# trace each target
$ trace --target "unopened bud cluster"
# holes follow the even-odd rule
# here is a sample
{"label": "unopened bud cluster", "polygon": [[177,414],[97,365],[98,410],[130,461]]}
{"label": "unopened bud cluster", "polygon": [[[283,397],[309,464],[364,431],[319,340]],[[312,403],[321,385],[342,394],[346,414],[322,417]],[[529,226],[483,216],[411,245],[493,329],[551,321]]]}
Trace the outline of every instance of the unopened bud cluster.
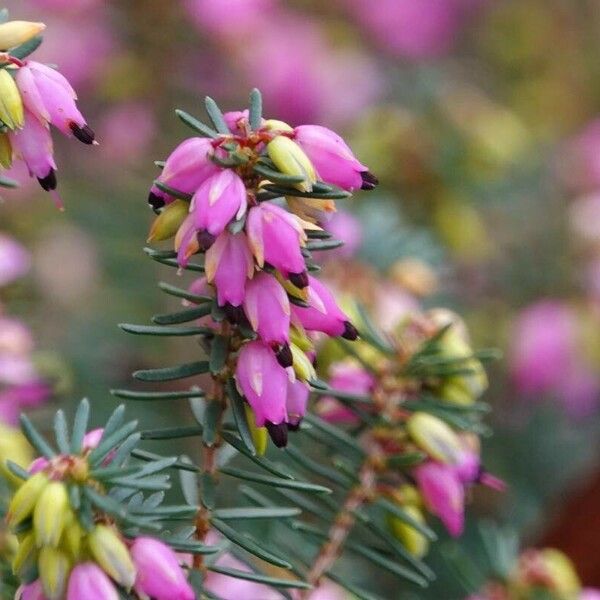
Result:
{"label": "unopened bud cluster", "polygon": [[236,385],[253,410],[253,426],[267,428],[276,445],[285,445],[288,428],[296,428],[304,414],[309,393],[308,383],[314,378],[312,342],[307,334],[314,332],[356,340],[357,332],[326,286],[309,274],[311,242],[328,237],[318,223],[335,209],[334,198],[346,198],[356,189],[373,189],[378,182],[356,158],[341,137],[325,127],[305,125],[294,128],[281,121],[263,119],[257,111],[261,98],[255,90],[251,98],[252,109],[222,114],[210,98],[206,104],[216,132],[187,116],[184,120],[206,135],[185,140],[168,157],[150,192],[149,203],[159,215],[151,228],[149,241],[159,241],[174,237],[179,266],[186,267],[192,254],[203,253],[205,276],[193,284],[194,293],[209,297],[217,308],[205,322],[217,331],[220,321],[229,324],[229,367],[235,374]]}
{"label": "unopened bud cluster", "polygon": [[24,58],[38,46],[38,36],[45,28],[45,24],[20,21],[10,21],[0,24],[0,166],[6,169],[11,166],[14,158],[24,161],[31,176],[36,178],[44,190],[52,192],[58,205],[62,206],[60,199],[55,191],[57,186],[56,171],[50,125],[55,127],[68,137],[74,137],[86,144],[94,144],[94,134],[76,105],[77,95],[65,77],[52,67]]}

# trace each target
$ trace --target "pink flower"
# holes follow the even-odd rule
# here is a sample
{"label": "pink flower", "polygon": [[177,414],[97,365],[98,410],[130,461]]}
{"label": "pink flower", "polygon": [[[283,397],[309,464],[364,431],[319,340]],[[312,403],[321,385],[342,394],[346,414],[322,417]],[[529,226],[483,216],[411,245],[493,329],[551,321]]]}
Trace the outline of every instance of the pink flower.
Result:
{"label": "pink flower", "polygon": [[155,539],[146,537],[140,537],[135,539],[131,549],[131,555],[137,570],[137,576],[135,584],[135,588],[140,596],[146,595],[158,600],[194,600],[195,594],[187,580],[184,572],[174,551],[165,544]]}
{"label": "pink flower", "polygon": [[306,412],[310,391],[307,385],[300,380],[292,381],[288,381],[286,405],[287,415],[287,423],[289,428],[294,429],[298,428]]}
{"label": "pink flower", "polygon": [[220,306],[228,304],[237,307],[244,302],[246,281],[252,278],[254,271],[254,264],[248,242],[244,233],[233,234],[225,229],[206,252],[205,261],[205,269],[207,281],[215,285],[217,292],[217,299]]}
{"label": "pink flower", "polygon": [[331,336],[341,336],[352,341],[357,338],[357,331],[335,301],[334,297],[324,284],[312,276],[309,276],[308,302],[310,306],[308,308],[292,305],[293,320],[299,322],[306,330],[323,332]]}
{"label": "pink flower", "polygon": [[295,217],[280,207],[268,202],[263,202],[249,210],[246,228],[249,242],[257,262],[260,267],[267,263],[279,270],[284,276],[301,275],[305,272],[306,268],[301,249],[306,239],[306,235]]}
{"label": "pink flower", "polygon": [[92,562],[79,564],[70,572],[66,600],[118,600],[120,596],[109,578],[99,566]]}
{"label": "pink flower", "polygon": [[289,343],[290,311],[290,304],[286,293],[275,277],[264,272],[259,272],[252,280],[247,283],[244,302],[244,311],[253,329],[265,343],[280,345]]}
{"label": "pink flower", "polygon": [[264,426],[267,422],[277,425],[285,422],[287,418],[286,401],[289,378],[288,373],[279,363],[272,349],[258,340],[245,344],[239,354],[235,376],[238,387],[249,403],[254,412],[257,425]]}
{"label": "pink flower", "polygon": [[16,598],[19,600],[48,600],[43,593],[41,582],[38,578],[30,584],[20,586],[16,594]]}
{"label": "pink flower", "polygon": [[30,265],[30,258],[29,254],[24,247],[8,236],[0,234],[0,286],[4,286],[25,275],[29,269]]}
{"label": "pink flower", "polygon": [[363,241],[363,228],[358,218],[348,211],[342,210],[337,210],[323,226],[336,239],[344,242],[344,245],[338,248],[324,252],[319,255],[323,262],[333,259],[351,259],[356,255]]}
{"label": "pink flower", "polygon": [[[208,178],[221,170],[210,158],[209,154],[213,149],[210,139],[197,137],[187,139],[178,146],[168,157],[161,173],[157,179],[161,182],[176,190],[188,194],[194,194],[201,184]],[[153,184],[148,199],[149,204],[156,210],[162,207],[166,202],[170,202],[174,199]]]}
{"label": "pink flower", "polygon": [[17,70],[16,81],[25,106],[43,124],[51,123],[67,136],[74,136],[85,144],[92,144],[94,140],[94,133],[89,127],[76,105],[75,101],[77,97],[75,92],[65,77],[55,70],[43,64],[33,61],[28,61],[25,65]]}
{"label": "pink flower", "polygon": [[303,125],[295,128],[295,141],[301,146],[312,162],[321,180],[349,191],[360,189],[372,190],[376,185],[377,181],[367,168],[359,162],[343,139],[333,131],[324,127],[316,125]]}
{"label": "pink flower", "polygon": [[193,219],[194,227],[197,231],[206,231],[212,236],[218,236],[233,219],[239,219],[245,214],[247,206],[246,189],[243,181],[231,168],[220,171],[206,179],[200,186],[192,198],[190,209],[190,213]]}
{"label": "pink flower", "polygon": [[432,461],[428,461],[414,469],[413,473],[428,510],[440,518],[451,535],[457,537],[462,533],[464,525],[464,488],[453,466]]}
{"label": "pink flower", "polygon": [[51,388],[47,383],[40,380],[31,380],[29,382],[13,386],[7,389],[0,391],[0,422],[14,424],[18,423],[20,413],[25,409],[35,407],[46,401],[51,395]]}

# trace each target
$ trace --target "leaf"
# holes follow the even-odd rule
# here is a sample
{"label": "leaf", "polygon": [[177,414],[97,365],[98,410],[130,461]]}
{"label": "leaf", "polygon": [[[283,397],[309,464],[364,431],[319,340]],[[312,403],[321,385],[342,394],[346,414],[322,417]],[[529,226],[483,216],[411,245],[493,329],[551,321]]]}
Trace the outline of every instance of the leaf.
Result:
{"label": "leaf", "polygon": [[412,467],[424,461],[427,457],[425,453],[417,451],[415,452],[409,452],[391,456],[386,459],[388,467],[403,469]]}
{"label": "leaf", "polygon": [[186,290],[172,285],[165,282],[159,282],[158,286],[161,290],[167,294],[175,297],[184,299],[197,304],[201,304],[207,302],[211,302],[212,298],[209,296],[203,296],[194,294]]}
{"label": "leaf", "polygon": [[165,258],[151,248],[145,248],[144,251],[151,259],[162,264],[180,269],[186,270],[188,271],[204,273],[204,266],[200,264],[192,263],[189,262],[184,266],[179,265],[176,258]]}
{"label": "leaf", "polygon": [[185,124],[194,130],[198,133],[205,137],[215,138],[218,137],[218,133],[211,128],[192,116],[186,112],[180,109],[176,109],[175,113],[180,120]]}
{"label": "leaf", "polygon": [[19,187],[19,183],[17,181],[7,177],[0,175],[0,187],[10,188],[13,189]]}
{"label": "leaf", "polygon": [[217,518],[211,517],[211,524],[216,529],[225,537],[251,554],[269,563],[289,570],[293,566],[286,560],[276,555],[262,547],[253,537],[246,533],[238,533],[234,528]]}
{"label": "leaf", "polygon": [[255,173],[275,183],[292,186],[297,183],[301,183],[305,180],[305,176],[295,176],[283,174],[279,171],[272,169],[265,165],[260,163],[256,163],[253,168]]}
{"label": "leaf", "polygon": [[215,399],[208,402],[205,405],[203,424],[203,441],[208,447],[212,447],[216,443],[218,435],[218,428],[223,412],[224,407],[223,403]]}
{"label": "leaf", "polygon": [[345,488],[350,487],[353,482],[346,476],[325,465],[321,464],[310,458],[302,451],[288,444],[285,450],[288,455],[295,461],[311,473],[320,477],[324,478]]}
{"label": "leaf", "polygon": [[190,377],[208,372],[208,361],[196,361],[191,363],[186,363],[172,367],[160,368],[156,369],[140,370],[134,372],[133,377],[141,381],[153,382],[160,381],[170,381]]}
{"label": "leaf", "polygon": [[175,550],[180,552],[196,554],[213,554],[220,551],[218,546],[210,546],[194,541],[188,541],[173,537],[161,537],[161,539]]}
{"label": "leaf", "polygon": [[139,478],[135,475],[130,476],[112,478],[108,481],[115,485],[134,488],[140,490],[156,491],[167,490],[171,489],[171,483],[168,481],[169,477],[168,475],[156,475],[143,478]]}
{"label": "leaf", "polygon": [[117,465],[122,466],[123,464],[129,457],[133,452],[135,448],[139,443],[141,439],[141,435],[139,432],[135,432],[128,437],[119,447],[111,462]]}
{"label": "leaf", "polygon": [[157,179],[152,183],[159,189],[165,193],[177,199],[189,202],[192,200],[193,194],[186,193],[176,189],[168,185]]}
{"label": "leaf", "polygon": [[[167,458],[160,455],[145,450],[137,449],[132,451],[131,456],[139,459],[145,461],[155,461]],[[200,469],[196,466],[190,462],[186,462],[181,459],[179,459],[170,466],[175,469],[196,472]]]}
{"label": "leaf", "polygon": [[23,413],[20,414],[20,420],[23,432],[25,436],[32,446],[41,454],[47,458],[52,458],[56,456],[56,452],[54,450],[37,430],[27,416]]}
{"label": "leaf", "polygon": [[292,489],[309,492],[323,494],[329,494],[333,491],[324,486],[296,480],[272,477],[253,472],[230,467],[223,467],[220,473],[233,477],[267,485],[272,487]]}
{"label": "leaf", "polygon": [[99,444],[89,455],[88,460],[91,465],[99,464],[105,457],[136,430],[138,425],[138,420],[134,420],[127,423],[108,436],[103,436]]}
{"label": "leaf", "polygon": [[250,127],[253,131],[257,131],[261,128],[262,120],[262,95],[258,89],[254,88],[250,93],[249,114],[249,123]]}
{"label": "leaf", "polygon": [[69,484],[68,488],[69,502],[73,510],[78,511],[81,505],[81,489],[79,485],[73,484]]}
{"label": "leaf", "polygon": [[92,488],[86,485],[82,487],[83,494],[90,502],[100,510],[110,515],[122,520],[127,516],[127,510],[123,505],[111,497],[102,495]]}
{"label": "leaf", "polygon": [[312,587],[307,583],[297,580],[284,579],[276,578],[260,574],[214,565],[208,567],[210,571],[211,571],[232,577],[251,581],[277,588],[312,589]]}
{"label": "leaf", "polygon": [[313,388],[312,391],[316,394],[322,396],[331,396],[338,399],[363,404],[373,404],[371,397],[367,395],[358,394],[354,394],[346,391],[338,390],[331,388],[325,390],[317,388]]}
{"label": "leaf", "polygon": [[323,251],[335,249],[340,247],[344,245],[344,242],[341,240],[332,240],[328,240],[312,241],[307,243],[305,247],[309,252],[318,251]]}
{"label": "leaf", "polygon": [[344,431],[337,427],[326,422],[319,417],[308,412],[305,417],[305,421],[312,425],[319,433],[320,438],[326,443],[334,442],[338,445],[344,447],[362,455],[365,453],[357,441]]}
{"label": "leaf", "polygon": [[88,426],[90,407],[88,399],[83,399],[78,406],[74,419],[71,441],[71,453],[76,454],[82,452],[83,440]]}
{"label": "leaf", "polygon": [[200,475],[200,480],[202,489],[201,502],[203,506],[209,510],[213,510],[215,506],[216,488],[216,484],[215,477],[209,473],[205,472]]}
{"label": "leaf", "polygon": [[10,51],[11,56],[19,59],[23,59],[31,54],[41,45],[43,40],[42,36],[37,36],[20,45]]}
{"label": "leaf", "polygon": [[345,199],[350,197],[351,193],[341,190],[335,190],[328,192],[319,192],[315,191],[311,192],[303,192],[294,188],[289,188],[279,185],[265,184],[262,189],[269,191],[277,197],[280,196],[288,196],[309,198],[330,199]]}
{"label": "leaf", "polygon": [[124,418],[125,411],[125,407],[122,403],[121,405],[117,406],[110,416],[105,425],[104,429],[100,443],[107,437],[117,430],[122,425]]}
{"label": "leaf", "polygon": [[225,121],[222,113],[220,109],[217,104],[211,97],[207,96],[205,99],[205,106],[207,113],[214,125],[217,131],[221,134],[227,135],[231,135],[231,132]]}
{"label": "leaf", "polygon": [[59,409],[55,414],[54,419],[54,427],[55,437],[59,451],[63,454],[69,454],[70,448],[66,418],[63,410]]}
{"label": "leaf", "polygon": [[301,514],[301,510],[296,507],[274,507],[244,507],[217,509],[212,512],[213,516],[219,519],[224,520],[266,519],[279,518],[289,518]]}
{"label": "leaf", "polygon": [[178,324],[196,320],[201,318],[210,314],[211,310],[211,307],[209,303],[205,303],[200,306],[188,309],[179,312],[166,314],[154,315],[151,319],[153,322],[159,325],[167,325]]}
{"label": "leaf", "polygon": [[[194,507],[198,507],[200,503],[198,488],[198,479],[196,473],[189,471],[181,470],[179,473],[180,483],[185,501],[190,505]],[[182,456],[181,461],[191,463],[190,459],[186,456]]]}
{"label": "leaf", "polygon": [[152,392],[132,390],[126,390],[114,389],[109,392],[116,397],[131,400],[149,401],[158,400],[169,400],[176,399],[199,398],[204,396],[204,392],[198,389],[192,389],[185,391],[164,391]]}
{"label": "leaf", "polygon": [[186,427],[176,427],[142,431],[141,434],[143,440],[155,440],[174,439],[188,437],[193,437],[202,435],[202,426],[188,426]]}
{"label": "leaf", "polygon": [[235,423],[242,442],[247,450],[252,456],[256,456],[256,452],[251,433],[249,429],[245,414],[244,404],[244,400],[238,391],[233,378],[230,378],[227,382],[226,386],[227,392]]}
{"label": "leaf", "polygon": [[435,541],[437,539],[437,535],[428,527],[417,521],[404,511],[402,507],[384,498],[379,497],[374,503],[392,514],[418,531],[431,541]]}
{"label": "leaf", "polygon": [[28,472],[20,466],[14,462],[10,460],[6,460],[4,464],[9,471],[14,475],[19,478],[23,480],[27,480],[30,476]]}
{"label": "leaf", "polygon": [[151,326],[132,324],[122,323],[118,325],[125,332],[137,335],[162,336],[169,336],[178,337],[200,335],[212,332],[209,328],[197,326],[179,327]]}
{"label": "leaf", "polygon": [[359,600],[386,600],[379,596],[374,594],[359,587],[348,580],[347,576],[338,576],[332,571],[328,571],[327,577],[348,591]]}
{"label": "leaf", "polygon": [[217,335],[212,339],[210,355],[209,366],[211,374],[217,375],[224,369],[229,353],[229,341],[225,336]]}
{"label": "leaf", "polygon": [[361,303],[356,303],[356,307],[360,318],[359,335],[365,340],[382,352],[389,355],[393,355],[397,352],[390,343],[385,338],[383,333],[377,330],[377,329],[364,307]]}

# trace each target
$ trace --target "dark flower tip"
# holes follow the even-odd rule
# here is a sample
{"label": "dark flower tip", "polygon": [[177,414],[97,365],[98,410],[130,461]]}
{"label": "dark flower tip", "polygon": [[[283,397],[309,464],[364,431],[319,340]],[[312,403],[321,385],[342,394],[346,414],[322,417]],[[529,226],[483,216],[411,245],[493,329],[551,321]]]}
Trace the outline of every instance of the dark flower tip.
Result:
{"label": "dark flower tip", "polygon": [[305,271],[301,273],[291,274],[287,277],[291,283],[298,288],[302,289],[307,287],[309,284],[308,273]]}
{"label": "dark flower tip", "polygon": [[74,136],[80,141],[85,144],[93,144],[95,140],[95,135],[92,129],[87,125],[80,127],[75,123],[71,122],[69,126]]}
{"label": "dark flower tip", "polygon": [[293,365],[293,356],[290,348],[288,344],[283,344],[280,348],[276,353],[276,357],[279,364],[284,368],[289,367]]}
{"label": "dark flower tip", "polygon": [[153,192],[150,192],[148,196],[148,203],[156,214],[159,214],[161,208],[165,207],[165,203],[164,199]]}
{"label": "dark flower tip", "polygon": [[369,171],[361,172],[362,183],[363,182],[360,189],[369,191],[374,189],[379,183],[378,178]]}
{"label": "dark flower tip", "polygon": [[294,431],[294,432],[299,430],[302,420],[302,418],[295,418],[291,421],[288,421],[287,425],[288,431]]}
{"label": "dark flower tip", "polygon": [[56,172],[52,168],[48,174],[42,178],[38,178],[38,181],[43,189],[46,191],[50,191],[56,189],[57,185],[57,181]]}
{"label": "dark flower tip", "polygon": [[274,424],[266,420],[265,425],[270,437],[273,442],[278,448],[282,448],[287,445],[288,437],[288,426],[286,423]]}
{"label": "dark flower tip", "polygon": [[344,324],[344,332],[340,336],[348,340],[353,341],[357,339],[359,334],[356,328],[347,320]]}
{"label": "dark flower tip", "polygon": [[215,236],[211,234],[207,231],[201,231],[197,233],[197,239],[200,249],[204,251],[208,250],[214,243],[216,238]]}
{"label": "dark flower tip", "polygon": [[240,324],[246,321],[242,306],[234,306],[230,303],[226,303],[223,307],[226,316],[228,321],[233,324]]}

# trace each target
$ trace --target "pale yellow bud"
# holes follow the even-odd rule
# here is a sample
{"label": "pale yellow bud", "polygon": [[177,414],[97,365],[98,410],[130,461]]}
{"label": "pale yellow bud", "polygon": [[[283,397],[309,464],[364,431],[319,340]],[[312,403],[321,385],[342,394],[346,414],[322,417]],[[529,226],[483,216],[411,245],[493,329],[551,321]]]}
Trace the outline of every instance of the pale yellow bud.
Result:
{"label": "pale yellow bud", "polygon": [[24,111],[21,96],[14,79],[7,68],[0,69],[0,120],[10,129],[14,129],[22,127],[24,119]]}
{"label": "pale yellow bud", "polygon": [[46,475],[40,472],[34,475],[25,481],[15,493],[9,505],[7,515],[7,521],[10,527],[14,527],[29,517],[33,512],[37,502],[44,489],[49,485],[49,481]]}
{"label": "pale yellow bud", "polygon": [[157,216],[152,225],[148,237],[147,242],[158,241],[169,239],[175,236],[179,228],[189,213],[189,203],[181,200],[176,200],[166,206],[162,212]]}
{"label": "pale yellow bud", "polygon": [[275,131],[290,132],[294,129],[287,123],[283,121],[274,119],[265,120],[262,128],[268,131]]}
{"label": "pale yellow bud", "polygon": [[266,427],[258,427],[256,424],[254,413],[250,406],[245,403],[244,406],[246,418],[256,452],[259,456],[263,456],[265,454],[268,444],[268,432]]}
{"label": "pale yellow bud", "polygon": [[311,339],[307,336],[306,331],[302,328],[293,324],[290,328],[290,341],[299,348],[305,352],[309,351],[314,350],[314,345]]}
{"label": "pale yellow bud", "polygon": [[[392,514],[388,513],[386,519],[389,529],[393,536],[401,542],[411,554],[417,558],[422,558],[428,553],[429,543],[426,537],[413,527]],[[425,524],[425,519],[421,511],[415,505],[406,505],[402,508],[407,514],[420,524]]]}
{"label": "pale yellow bud", "polygon": [[92,555],[98,564],[102,567],[104,571],[118,583],[127,589],[131,589],[134,584],[136,577],[136,570],[131,558],[130,554],[126,546],[117,534],[111,527],[104,525],[97,525],[88,536],[88,546]]}
{"label": "pale yellow bud", "polygon": [[317,176],[313,165],[310,160],[301,147],[289,138],[284,136],[277,136],[272,141],[267,144],[267,151],[270,158],[281,173],[292,176],[304,177],[303,181],[294,185],[298,190],[311,193],[313,184],[317,181]]}
{"label": "pale yellow bud", "polygon": [[65,591],[71,564],[66,554],[60,550],[49,547],[45,547],[40,550],[38,562],[39,575],[44,593],[49,600],[58,600],[62,599]]}
{"label": "pale yellow bud", "polygon": [[460,459],[462,452],[462,446],[459,438],[455,432],[442,420],[428,413],[422,412],[415,412],[408,420],[406,424],[407,431],[412,439],[419,447],[436,460],[449,464],[456,464]]}
{"label": "pale yellow bud", "polygon": [[12,164],[12,158],[13,154],[11,145],[10,140],[7,134],[0,134],[0,166],[6,169],[10,168]]}
{"label": "pale yellow bud", "polygon": [[290,347],[293,359],[293,368],[296,375],[300,380],[305,381],[313,380],[317,378],[315,370],[311,362],[305,353],[297,346],[291,342]]}
{"label": "pale yellow bud", "polygon": [[6,466],[6,461],[9,460],[24,468],[32,462],[33,458],[33,452],[31,447],[24,436],[19,429],[10,427],[0,423],[0,474],[4,476],[16,485],[22,485],[22,480],[11,473]]}
{"label": "pale yellow bud", "polygon": [[9,21],[4,23],[0,24],[0,50],[7,50],[22,44],[28,41],[41,33],[46,27],[44,23],[39,22],[17,21]]}
{"label": "pale yellow bud", "polygon": [[12,569],[14,574],[20,577],[25,577],[27,573],[31,572],[37,563],[38,551],[35,542],[35,538],[33,533],[29,533],[20,541],[12,562]]}
{"label": "pale yellow bud", "polygon": [[562,552],[556,549],[550,548],[546,548],[541,551],[542,558],[547,572],[551,579],[554,591],[556,591],[561,598],[575,598],[579,592],[581,585],[573,564],[569,558]]}
{"label": "pale yellow bud", "polygon": [[81,551],[82,539],[84,534],[84,530],[79,523],[74,513],[70,510],[70,514],[67,520],[60,543],[61,548],[65,550],[74,561],[79,557]]}
{"label": "pale yellow bud", "polygon": [[57,481],[52,481],[44,489],[39,498],[34,509],[33,522],[37,546],[42,547],[47,546],[55,548],[57,547],[67,521],[70,517],[70,507],[67,489],[64,483]]}

